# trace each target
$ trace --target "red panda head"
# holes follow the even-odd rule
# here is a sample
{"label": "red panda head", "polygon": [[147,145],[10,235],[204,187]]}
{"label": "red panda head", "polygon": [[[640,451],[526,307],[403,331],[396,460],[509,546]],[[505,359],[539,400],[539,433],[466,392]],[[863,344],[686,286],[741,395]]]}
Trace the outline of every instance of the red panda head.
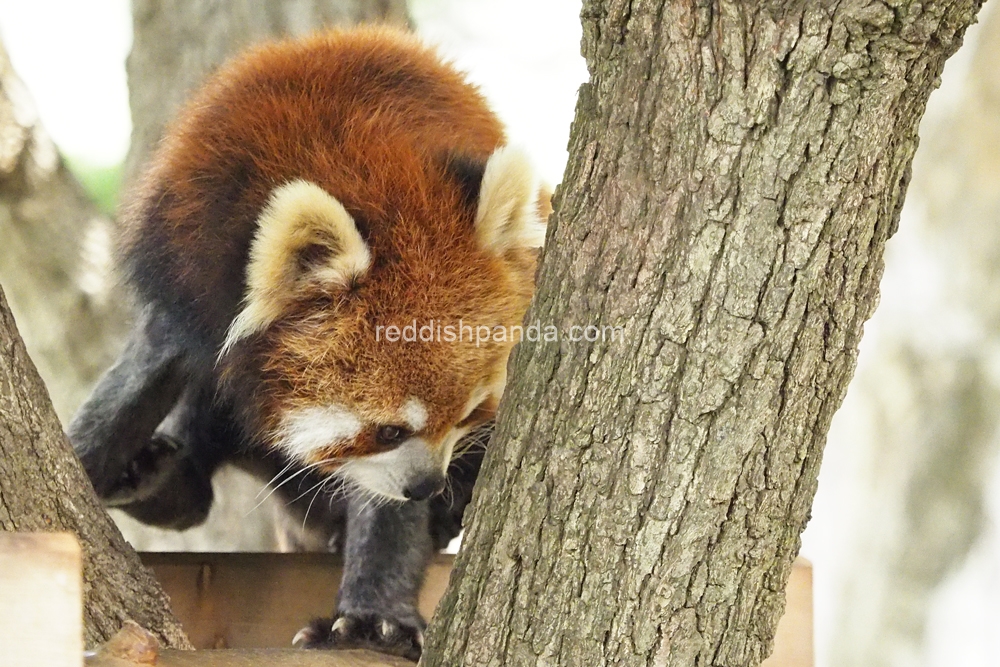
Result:
{"label": "red panda head", "polygon": [[[320,184],[299,179],[274,188],[258,221],[246,273],[247,289],[241,311],[230,326],[220,358],[224,366],[254,360],[264,384],[255,395],[256,422],[271,445],[299,462],[340,477],[374,494],[398,499],[425,498],[440,490],[456,444],[468,431],[492,418],[505,383],[507,357],[516,339],[510,328],[520,324],[532,293],[535,258],[543,240],[547,198],[523,152],[502,146],[479,168],[471,198],[459,185],[425,188],[412,206],[393,209],[394,220],[371,221],[349,212],[353,203],[340,201]],[[424,340],[408,341],[398,334],[408,325]],[[478,334],[488,326],[488,341]]]}

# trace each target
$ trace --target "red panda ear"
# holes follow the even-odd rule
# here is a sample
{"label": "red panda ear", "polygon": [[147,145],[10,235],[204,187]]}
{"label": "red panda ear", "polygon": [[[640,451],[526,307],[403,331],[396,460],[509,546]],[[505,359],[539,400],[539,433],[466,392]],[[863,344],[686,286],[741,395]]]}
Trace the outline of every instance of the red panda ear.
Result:
{"label": "red panda ear", "polygon": [[481,247],[500,255],[511,249],[536,248],[543,246],[545,234],[545,221],[540,217],[538,203],[542,187],[527,155],[519,149],[505,146],[498,148],[488,160],[482,179],[475,223],[475,229]]}
{"label": "red panda ear", "polygon": [[280,316],[286,304],[301,285],[308,283],[346,289],[370,267],[371,255],[351,216],[336,199],[314,183],[298,180],[276,188],[271,194],[268,204],[258,219],[256,235],[252,241],[246,275],[247,289],[242,310],[231,324],[223,349],[223,353],[238,340],[262,330]]}

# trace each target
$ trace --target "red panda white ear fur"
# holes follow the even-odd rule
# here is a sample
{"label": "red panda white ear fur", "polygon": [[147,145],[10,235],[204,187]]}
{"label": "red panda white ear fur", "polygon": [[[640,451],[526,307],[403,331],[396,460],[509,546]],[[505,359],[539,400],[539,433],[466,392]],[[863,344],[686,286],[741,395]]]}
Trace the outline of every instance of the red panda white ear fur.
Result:
{"label": "red panda white ear fur", "polygon": [[545,221],[540,219],[538,211],[538,200],[541,183],[526,153],[518,148],[504,146],[497,149],[487,161],[480,189],[475,229],[481,247],[501,255],[510,249],[525,248],[538,248],[543,245],[546,231]]}
{"label": "red panda white ear fur", "polygon": [[[230,325],[221,355],[239,340],[262,330],[279,317],[288,299],[304,281],[346,289],[371,266],[371,255],[351,216],[337,200],[316,184],[298,179],[276,188],[271,194],[268,204],[259,217],[247,267],[247,289],[242,310]],[[302,253],[311,248],[319,248],[323,253],[317,261],[304,266]]]}

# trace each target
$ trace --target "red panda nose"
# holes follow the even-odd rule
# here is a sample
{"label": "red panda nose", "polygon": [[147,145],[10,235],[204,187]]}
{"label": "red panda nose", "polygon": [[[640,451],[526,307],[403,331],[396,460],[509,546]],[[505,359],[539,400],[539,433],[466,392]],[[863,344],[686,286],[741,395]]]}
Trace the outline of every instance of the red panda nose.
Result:
{"label": "red panda nose", "polygon": [[445,484],[444,478],[439,476],[421,479],[411,484],[403,490],[403,495],[406,499],[418,501],[426,500],[439,494],[443,491]]}

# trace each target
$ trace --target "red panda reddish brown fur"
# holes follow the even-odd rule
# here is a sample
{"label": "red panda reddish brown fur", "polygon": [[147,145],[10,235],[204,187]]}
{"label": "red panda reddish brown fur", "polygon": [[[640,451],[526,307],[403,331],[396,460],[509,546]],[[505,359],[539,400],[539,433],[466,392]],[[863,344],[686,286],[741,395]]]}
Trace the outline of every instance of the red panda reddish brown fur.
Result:
{"label": "red panda reddish brown fur", "polygon": [[[387,450],[376,438],[379,427],[398,423],[412,397],[427,414],[417,434],[432,448],[454,445],[455,434],[491,418],[504,383],[506,359],[514,341],[394,343],[378,340],[378,326],[430,323],[502,326],[519,325],[532,294],[536,249],[524,229],[548,214],[548,199],[515,153],[497,150],[505,143],[504,130],[477,90],[414,38],[394,31],[372,28],[262,46],[222,68],[187,105],[169,129],[124,216],[121,254],[123,266],[142,299],[166,313],[182,332],[205,368],[214,366],[221,397],[231,404],[250,440],[281,448],[284,416],[314,409],[349,410],[352,437],[309,448],[302,460],[334,473],[346,460]],[[297,209],[274,198],[283,186],[304,182],[291,198],[315,185],[346,211],[370,257],[360,270],[332,281],[319,278],[346,246],[333,222],[312,220],[314,208]],[[258,227],[269,209],[277,217],[295,209],[306,231],[300,240],[265,241]],[[495,210],[481,210],[489,198]]]}

